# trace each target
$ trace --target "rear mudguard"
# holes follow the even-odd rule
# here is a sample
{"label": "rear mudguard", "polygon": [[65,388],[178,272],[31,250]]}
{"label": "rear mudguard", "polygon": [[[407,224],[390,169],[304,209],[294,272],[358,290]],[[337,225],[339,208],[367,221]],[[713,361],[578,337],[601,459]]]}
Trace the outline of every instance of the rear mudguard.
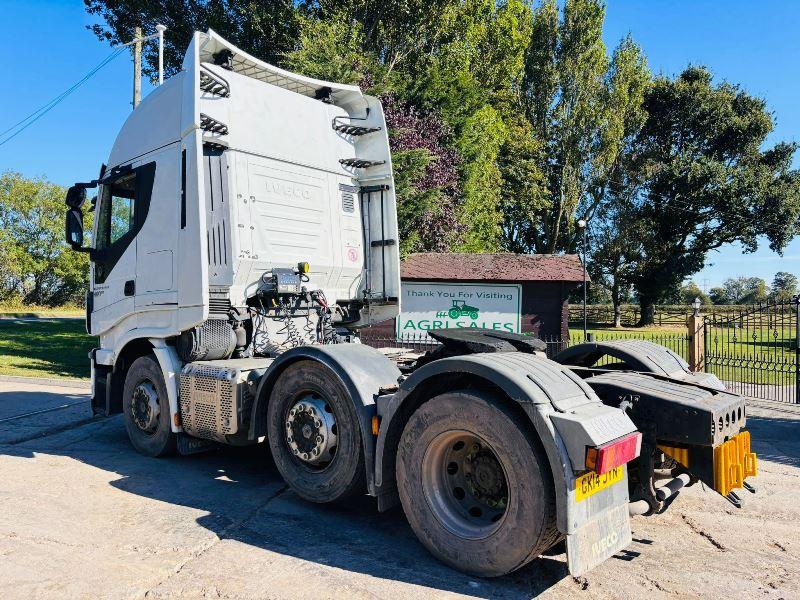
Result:
{"label": "rear mudguard", "polygon": [[690,371],[688,363],[678,354],[666,347],[646,340],[607,340],[609,341],[580,343],[565,349],[552,358],[557,362],[564,365],[590,367],[594,366],[602,357],[607,356],[617,359],[622,362],[627,370],[651,373],[703,385],[721,390],[726,388],[715,375],[708,373],[694,373]]}
{"label": "rear mudguard", "polygon": [[396,389],[401,374],[396,365],[374,348],[359,344],[337,344],[333,345],[311,345],[294,348],[282,354],[274,360],[259,382],[252,408],[248,439],[255,440],[266,435],[266,417],[270,394],[275,383],[280,375],[289,365],[300,360],[314,360],[324,365],[334,373],[348,391],[358,416],[360,429],[365,455],[368,488],[371,494],[374,489],[374,452],[375,446],[371,424],[372,418],[376,413],[375,401],[382,389]]}
{"label": "rear mudguard", "polygon": [[[635,427],[622,410],[604,405],[588,385],[566,367],[544,358],[528,354],[509,352],[451,357],[429,363],[413,373],[393,396],[379,406],[380,430],[377,442],[375,484],[380,499],[396,494],[395,471],[395,455],[402,430],[411,413],[421,404],[446,391],[484,384],[499,390],[512,401],[518,403],[530,420],[547,456],[555,488],[558,529],[567,536],[569,571],[576,575],[587,571],[630,543],[631,537],[629,520],[627,474],[624,480],[582,500],[576,498],[576,480],[585,469],[586,445],[600,445],[635,431]],[[384,498],[383,505],[391,504]]]}

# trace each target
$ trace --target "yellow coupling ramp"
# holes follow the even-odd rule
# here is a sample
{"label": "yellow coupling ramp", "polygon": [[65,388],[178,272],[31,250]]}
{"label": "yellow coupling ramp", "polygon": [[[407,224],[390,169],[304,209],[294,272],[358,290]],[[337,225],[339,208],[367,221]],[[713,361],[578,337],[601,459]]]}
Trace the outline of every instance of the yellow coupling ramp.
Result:
{"label": "yellow coupling ramp", "polygon": [[751,440],[749,431],[742,431],[729,440],[714,448],[713,460],[714,464],[714,489],[722,495],[727,496],[735,489],[744,487],[746,477],[757,476],[757,455],[751,451]]}

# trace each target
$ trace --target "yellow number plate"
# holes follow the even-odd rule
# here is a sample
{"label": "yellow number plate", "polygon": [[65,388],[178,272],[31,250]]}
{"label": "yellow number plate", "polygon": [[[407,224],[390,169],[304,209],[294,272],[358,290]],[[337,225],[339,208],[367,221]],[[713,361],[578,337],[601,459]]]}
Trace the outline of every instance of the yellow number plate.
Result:
{"label": "yellow number plate", "polygon": [[577,478],[575,483],[576,501],[581,501],[614,484],[620,481],[624,478],[625,470],[625,466],[619,466],[600,476],[592,471]]}

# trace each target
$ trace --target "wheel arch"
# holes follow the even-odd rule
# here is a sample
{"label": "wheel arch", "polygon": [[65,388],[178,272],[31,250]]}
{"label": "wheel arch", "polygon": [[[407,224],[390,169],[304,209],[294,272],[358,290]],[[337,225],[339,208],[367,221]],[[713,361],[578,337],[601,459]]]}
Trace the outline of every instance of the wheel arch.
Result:
{"label": "wheel arch", "polygon": [[125,378],[132,363],[137,359],[148,354],[153,353],[154,345],[148,338],[132,338],[115,355],[113,364],[109,365],[98,364],[95,360],[94,350],[92,356],[93,379],[92,402],[93,411],[97,414],[110,415],[122,412],[122,397]]}
{"label": "wheel arch", "polygon": [[368,490],[373,491],[375,471],[374,467],[375,445],[371,424],[372,418],[376,413],[376,398],[383,389],[395,387],[400,376],[400,370],[380,352],[368,346],[359,344],[339,344],[323,346],[303,346],[292,349],[280,355],[271,365],[260,381],[254,398],[249,427],[249,439],[255,440],[267,434],[266,419],[270,394],[275,384],[288,367],[301,360],[311,360],[323,364],[336,376],[348,392],[358,418],[358,424],[365,453]]}
{"label": "wheel arch", "polygon": [[[503,382],[486,374],[469,370],[451,371],[450,370],[417,377],[415,381],[407,380],[385,414],[381,416],[381,426],[376,446],[375,475],[376,485],[379,496],[385,496],[382,508],[388,508],[395,504],[397,450],[404,428],[415,411],[423,405],[442,393],[460,390],[474,390],[488,394],[495,400],[522,418],[528,427],[528,433],[548,458],[546,468],[553,485],[557,485],[554,473],[554,465],[549,452],[531,418],[519,402],[515,401]],[[560,462],[556,466],[560,468]]]}
{"label": "wheel arch", "polygon": [[[547,457],[555,490],[558,529],[568,534],[582,525],[591,516],[587,508],[576,504],[574,490],[575,474],[584,470],[585,445],[599,445],[636,429],[623,412],[611,407],[606,407],[586,383],[567,368],[543,357],[517,352],[464,355],[440,359],[427,364],[415,372],[401,385],[400,389],[381,411],[382,423],[376,446],[376,489],[379,496],[379,507],[390,507],[397,498],[394,463],[397,437],[412,409],[422,399],[454,383],[477,382],[489,389],[501,390],[503,397],[523,411]],[[407,401],[409,408],[402,409]]]}

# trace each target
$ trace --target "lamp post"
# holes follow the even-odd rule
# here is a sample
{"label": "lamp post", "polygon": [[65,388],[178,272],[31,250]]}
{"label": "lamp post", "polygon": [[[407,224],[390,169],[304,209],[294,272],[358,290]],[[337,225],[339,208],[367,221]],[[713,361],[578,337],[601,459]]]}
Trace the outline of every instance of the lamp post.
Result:
{"label": "lamp post", "polygon": [[701,301],[699,297],[696,297],[692,303],[693,312],[693,316],[698,317],[700,316]]}
{"label": "lamp post", "polygon": [[584,219],[578,219],[577,224],[578,228],[582,230],[582,254],[583,276],[583,329],[584,341],[588,340],[587,339],[587,281],[586,258],[587,221]]}

